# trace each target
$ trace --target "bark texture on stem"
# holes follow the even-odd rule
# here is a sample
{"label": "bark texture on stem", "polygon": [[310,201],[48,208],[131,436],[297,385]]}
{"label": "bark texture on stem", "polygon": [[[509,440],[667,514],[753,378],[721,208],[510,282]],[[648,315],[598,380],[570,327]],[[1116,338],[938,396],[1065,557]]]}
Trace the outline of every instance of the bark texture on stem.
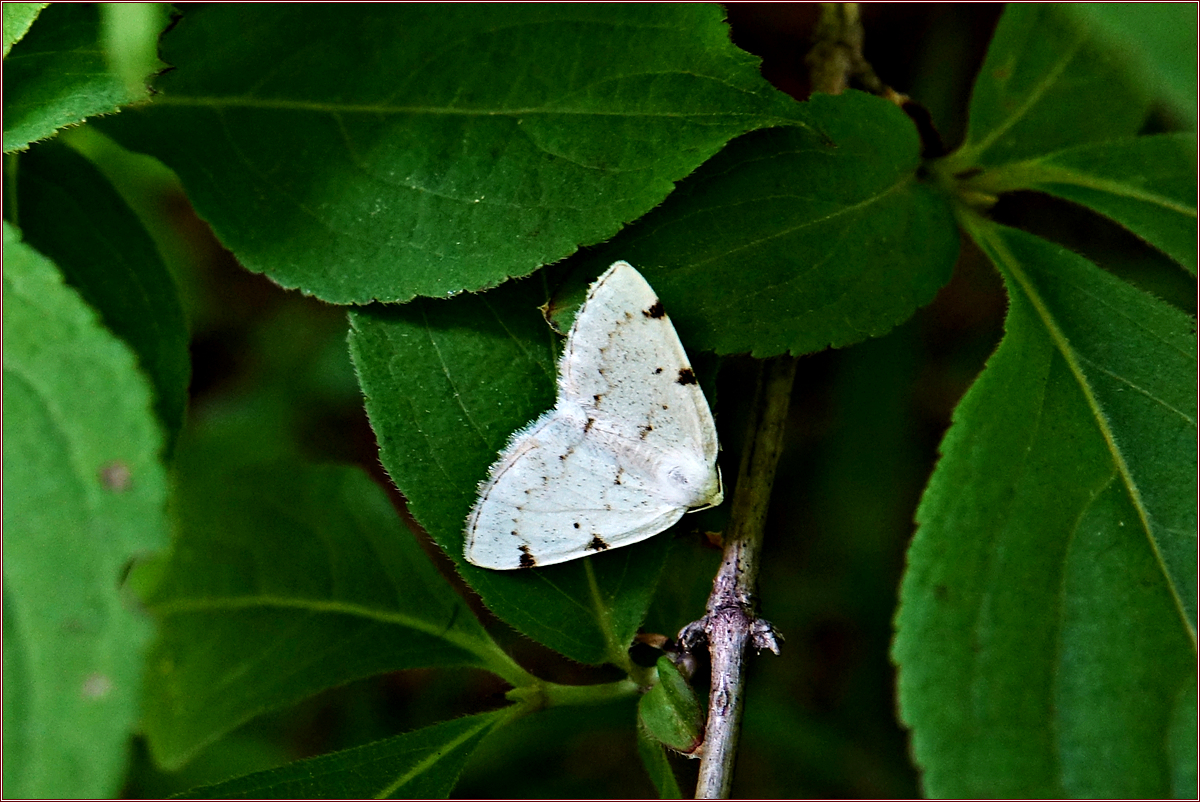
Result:
{"label": "bark texture on stem", "polygon": [[711,681],[708,713],[696,794],[697,799],[729,798],[742,711],[746,646],[778,652],[776,637],[769,623],[757,617],[755,591],[763,533],[776,469],[782,448],[782,439],[796,366],[795,358],[785,355],[762,363],[732,507],[730,527],[725,538],[723,563],[715,579],[704,618],[685,627],[678,637],[686,650],[697,648],[707,640],[711,659]]}
{"label": "bark texture on stem", "polygon": [[864,34],[861,22],[858,3],[821,3],[821,13],[814,35],[814,43],[805,59],[810,75],[813,91],[833,95],[841,94],[853,81],[870,93],[883,97],[901,107],[908,101],[907,96],[897,92],[881,81],[863,54]]}

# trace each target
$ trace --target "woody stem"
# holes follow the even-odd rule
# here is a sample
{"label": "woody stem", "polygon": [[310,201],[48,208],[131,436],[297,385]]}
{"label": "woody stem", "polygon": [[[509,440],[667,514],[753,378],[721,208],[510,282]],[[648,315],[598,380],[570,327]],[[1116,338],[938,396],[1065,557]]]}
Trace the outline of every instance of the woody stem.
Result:
{"label": "woody stem", "polygon": [[788,355],[767,360],[761,364],[737,485],[732,503],[731,521],[725,537],[723,562],[715,578],[704,619],[684,629],[680,640],[696,642],[707,637],[711,661],[711,679],[708,716],[696,794],[697,799],[729,798],[744,696],[744,670],[747,645],[779,652],[770,625],[756,617],[755,591],[765,524],[775,472],[782,449],[782,439],[797,361]]}

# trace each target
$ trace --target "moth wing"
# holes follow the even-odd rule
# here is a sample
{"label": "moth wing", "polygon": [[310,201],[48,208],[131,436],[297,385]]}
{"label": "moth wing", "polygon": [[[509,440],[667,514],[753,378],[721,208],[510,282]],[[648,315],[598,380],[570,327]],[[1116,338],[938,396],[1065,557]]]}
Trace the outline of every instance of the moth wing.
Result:
{"label": "moth wing", "polygon": [[655,292],[636,269],[623,260],[615,263],[593,284],[569,334],[560,369],[560,396],[574,401],[604,420],[606,428],[635,443],[639,441],[662,451],[689,450],[709,465],[715,464],[719,444],[711,411],[673,326]]}
{"label": "moth wing", "polygon": [[648,538],[673,525],[686,510],[669,504],[649,491],[642,476],[624,471],[613,454],[587,435],[587,416],[554,409],[514,436],[507,449],[493,466],[468,521],[465,551],[466,560],[484,568],[503,569],[551,565]]}

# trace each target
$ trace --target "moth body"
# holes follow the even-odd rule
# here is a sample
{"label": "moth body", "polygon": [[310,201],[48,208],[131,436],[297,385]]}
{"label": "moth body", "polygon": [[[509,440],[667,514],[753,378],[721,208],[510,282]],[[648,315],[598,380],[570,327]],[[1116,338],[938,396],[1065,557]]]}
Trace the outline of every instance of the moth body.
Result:
{"label": "moth body", "polygon": [[718,505],[724,496],[716,460],[719,447],[711,412],[673,327],[656,295],[641,275],[626,262],[616,262],[593,283],[570,331],[560,363],[556,406],[513,436],[489,472],[467,523],[465,557],[476,566],[498,569],[552,565],[643,540],[670,527],[688,510]]}

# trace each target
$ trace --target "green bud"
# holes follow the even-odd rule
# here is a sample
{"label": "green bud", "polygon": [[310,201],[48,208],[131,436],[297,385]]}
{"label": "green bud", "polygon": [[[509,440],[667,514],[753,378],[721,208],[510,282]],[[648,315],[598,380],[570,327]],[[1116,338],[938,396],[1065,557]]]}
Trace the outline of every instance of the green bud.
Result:
{"label": "green bud", "polygon": [[638,707],[640,725],[649,737],[683,754],[693,754],[702,743],[704,718],[697,698],[691,686],[668,657],[664,656],[657,660],[658,683],[641,697]]}

